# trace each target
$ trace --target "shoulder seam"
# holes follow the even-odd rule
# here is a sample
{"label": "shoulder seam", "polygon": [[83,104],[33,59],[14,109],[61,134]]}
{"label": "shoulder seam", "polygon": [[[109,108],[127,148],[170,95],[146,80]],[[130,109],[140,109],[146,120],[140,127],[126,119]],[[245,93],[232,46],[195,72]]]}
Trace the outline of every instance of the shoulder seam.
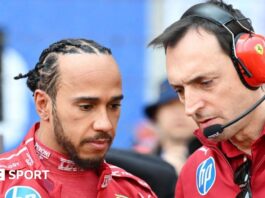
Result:
{"label": "shoulder seam", "polygon": [[[11,156],[0,158],[0,162],[2,160],[9,160],[13,158],[13,157],[17,157],[18,156],[23,152],[28,149],[27,148],[25,145],[24,147],[23,147],[15,153],[10,155]],[[33,141],[33,137],[28,139],[25,141],[25,143],[26,145],[32,141]]]}
{"label": "shoulder seam", "polygon": [[14,157],[18,156],[28,148],[24,147],[21,149],[16,153],[12,154],[9,156],[4,158],[0,158],[0,160],[9,160],[13,158]]}

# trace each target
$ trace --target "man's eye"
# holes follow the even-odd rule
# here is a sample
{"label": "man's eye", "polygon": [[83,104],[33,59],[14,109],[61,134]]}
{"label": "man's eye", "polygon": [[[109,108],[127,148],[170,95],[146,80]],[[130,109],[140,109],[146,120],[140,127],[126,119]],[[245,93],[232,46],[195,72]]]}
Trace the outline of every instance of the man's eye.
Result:
{"label": "man's eye", "polygon": [[200,83],[204,86],[208,86],[212,84],[211,83],[214,81],[212,80],[205,80]]}
{"label": "man's eye", "polygon": [[182,96],[184,93],[184,89],[182,88],[176,88],[175,91],[179,96]]}
{"label": "man's eye", "polygon": [[180,89],[175,89],[175,91],[177,94],[181,94],[183,91],[183,89],[182,89],[178,88]]}
{"label": "man's eye", "polygon": [[115,104],[112,104],[110,105],[111,109],[119,109],[121,106],[121,104],[119,103]]}
{"label": "man's eye", "polygon": [[93,105],[87,104],[81,104],[83,105],[79,105],[80,109],[86,111],[91,110],[93,107]]}

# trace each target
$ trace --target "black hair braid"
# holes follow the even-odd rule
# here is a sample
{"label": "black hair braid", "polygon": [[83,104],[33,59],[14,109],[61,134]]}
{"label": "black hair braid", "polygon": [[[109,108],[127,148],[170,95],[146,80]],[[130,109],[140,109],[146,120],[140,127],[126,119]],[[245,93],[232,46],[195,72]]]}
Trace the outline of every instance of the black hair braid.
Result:
{"label": "black hair braid", "polygon": [[40,79],[40,74],[39,70],[45,66],[43,65],[42,65],[38,63],[37,63],[34,69],[29,71],[28,76],[26,77],[28,77],[27,81],[27,85],[32,92],[34,92],[38,87],[37,88],[38,82]]}
{"label": "black hair braid", "polygon": [[23,74],[21,73],[13,78],[16,80],[18,80],[22,78],[28,78],[27,83],[27,85],[32,92],[34,92],[37,88],[37,83],[39,79],[39,69],[43,68],[44,66],[45,65],[40,65],[39,63],[35,66],[36,67],[28,72],[29,73]]}
{"label": "black hair braid", "polygon": [[65,39],[52,44],[47,48],[43,50],[39,58],[38,62],[33,69],[24,75],[20,73],[19,75],[14,77],[15,81],[22,78],[27,78],[27,85],[30,90],[34,93],[36,89],[40,89],[46,91],[51,97],[55,97],[56,93],[56,88],[57,80],[58,76],[57,67],[58,54],[75,54],[84,52],[87,53],[99,53],[111,55],[111,50],[91,40],[83,39]]}

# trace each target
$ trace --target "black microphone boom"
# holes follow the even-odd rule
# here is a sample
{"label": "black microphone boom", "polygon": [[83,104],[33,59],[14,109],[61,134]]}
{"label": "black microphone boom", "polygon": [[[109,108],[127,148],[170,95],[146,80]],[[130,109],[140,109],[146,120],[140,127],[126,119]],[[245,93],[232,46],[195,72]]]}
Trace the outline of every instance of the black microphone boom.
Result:
{"label": "black microphone boom", "polygon": [[212,138],[217,136],[221,133],[222,133],[224,128],[223,127],[221,124],[215,124],[210,126],[206,128],[205,128],[203,132],[206,137],[208,138]]}
{"label": "black microphone boom", "polygon": [[212,138],[217,136],[222,133],[225,128],[230,126],[231,125],[235,123],[250,113],[260,105],[265,99],[265,95],[255,103],[252,107],[247,110],[242,114],[240,116],[224,125],[219,124],[215,124],[208,127],[203,130],[204,136],[208,138]]}

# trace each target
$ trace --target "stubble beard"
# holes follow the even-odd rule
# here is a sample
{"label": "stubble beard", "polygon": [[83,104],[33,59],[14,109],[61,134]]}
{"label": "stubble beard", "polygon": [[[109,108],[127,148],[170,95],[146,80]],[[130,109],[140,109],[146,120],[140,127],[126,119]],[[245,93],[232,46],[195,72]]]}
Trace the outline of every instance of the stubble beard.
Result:
{"label": "stubble beard", "polygon": [[[63,127],[61,122],[58,116],[55,108],[53,108],[53,119],[54,131],[57,143],[65,150],[68,156],[76,165],[82,169],[86,170],[91,169],[98,169],[104,160],[105,156],[105,154],[103,157],[85,158],[80,158],[78,154],[77,150],[74,145],[69,138],[65,135]],[[112,142],[112,139],[109,141]]]}

